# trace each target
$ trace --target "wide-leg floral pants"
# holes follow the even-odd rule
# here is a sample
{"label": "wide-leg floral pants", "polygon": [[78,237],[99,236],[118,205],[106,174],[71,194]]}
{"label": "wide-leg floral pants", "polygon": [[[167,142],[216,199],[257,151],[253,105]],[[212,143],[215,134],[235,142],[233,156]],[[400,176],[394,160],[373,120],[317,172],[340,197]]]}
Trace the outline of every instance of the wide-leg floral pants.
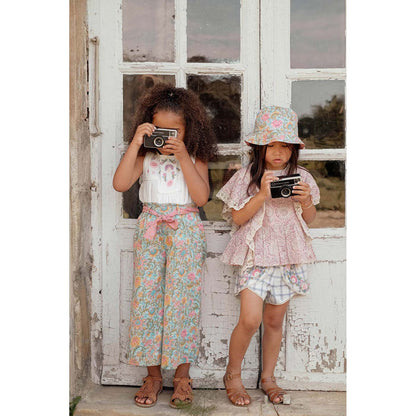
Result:
{"label": "wide-leg floral pants", "polygon": [[[134,237],[134,291],[131,312],[129,358],[129,364],[141,366],[161,365],[164,369],[175,369],[179,364],[195,362],[198,353],[199,341],[199,322],[202,267],[206,256],[206,242],[202,223],[198,212],[173,215],[190,206],[150,204],[145,204],[146,209],[150,212],[143,211],[139,217]],[[149,230],[156,231],[154,237]],[[172,218],[178,222],[173,223]]]}

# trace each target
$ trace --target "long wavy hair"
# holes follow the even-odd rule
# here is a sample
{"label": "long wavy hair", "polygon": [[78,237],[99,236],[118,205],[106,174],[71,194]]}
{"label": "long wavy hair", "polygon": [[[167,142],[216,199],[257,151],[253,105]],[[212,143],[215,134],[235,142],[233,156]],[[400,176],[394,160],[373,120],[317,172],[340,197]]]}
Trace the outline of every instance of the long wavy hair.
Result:
{"label": "long wavy hair", "polygon": [[[251,148],[250,155],[250,161],[251,165],[250,170],[250,175],[251,179],[249,184],[247,188],[247,194],[250,195],[254,193],[256,185],[260,189],[262,177],[266,168],[265,157],[267,149],[267,145],[263,145],[249,144]],[[299,144],[295,144],[287,143],[292,153],[290,158],[288,162],[288,169],[287,174],[290,175],[296,173],[298,166],[299,151],[300,147]]]}
{"label": "long wavy hair", "polygon": [[[154,114],[159,111],[170,111],[183,117],[185,124],[185,130],[184,143],[189,154],[205,162],[216,159],[217,155],[217,142],[209,119],[206,111],[198,97],[193,91],[182,88],[177,88],[171,85],[161,83],[156,85],[143,97],[137,110],[129,136],[130,143],[139,124],[148,123],[152,123]],[[153,151],[142,146],[138,154],[143,156],[148,151]]]}

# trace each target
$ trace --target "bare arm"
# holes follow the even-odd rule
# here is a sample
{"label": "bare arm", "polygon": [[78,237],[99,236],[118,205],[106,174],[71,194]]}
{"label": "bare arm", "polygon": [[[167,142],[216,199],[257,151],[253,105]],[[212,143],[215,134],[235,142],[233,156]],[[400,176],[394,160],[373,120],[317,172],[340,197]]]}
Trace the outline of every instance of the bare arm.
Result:
{"label": "bare arm", "polygon": [[316,209],[312,202],[312,198],[310,194],[310,185],[304,182],[300,182],[294,186],[293,190],[294,200],[301,203],[302,211],[302,217],[307,224],[309,224],[314,220],[316,216]]}
{"label": "bare arm", "polygon": [[302,210],[302,216],[307,225],[308,224],[309,224],[315,219],[316,215],[316,209],[314,205],[313,205],[311,201],[310,204],[304,204],[306,205],[301,204]]}
{"label": "bare arm", "polygon": [[141,175],[143,171],[143,164],[144,156],[138,156],[138,152],[143,142],[143,138],[144,134],[151,135],[155,127],[148,122],[138,126],[138,127],[130,145],[123,157],[114,175],[113,182],[113,186],[116,191],[123,192],[128,191]]}
{"label": "bare arm", "polygon": [[190,196],[197,206],[202,206],[206,204],[208,200],[210,190],[209,186],[208,171],[208,163],[202,161],[196,158],[195,165],[189,156],[184,160],[180,161],[181,167],[188,189]]}
{"label": "bare arm", "polygon": [[238,225],[242,225],[252,218],[263,205],[265,201],[271,198],[270,189],[270,182],[271,182],[277,179],[271,172],[265,171],[261,180],[261,187],[259,191],[242,209],[238,210],[232,210],[232,217],[234,222]]}

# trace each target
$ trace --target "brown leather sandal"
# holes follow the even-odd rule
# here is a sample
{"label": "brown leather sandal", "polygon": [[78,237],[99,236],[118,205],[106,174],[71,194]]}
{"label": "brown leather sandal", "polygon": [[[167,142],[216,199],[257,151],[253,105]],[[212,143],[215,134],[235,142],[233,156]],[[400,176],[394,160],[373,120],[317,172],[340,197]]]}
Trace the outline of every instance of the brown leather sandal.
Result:
{"label": "brown leather sandal", "polygon": [[193,400],[192,385],[192,379],[188,377],[174,377],[173,379],[174,391],[171,397],[170,406],[171,407],[176,409],[181,407],[185,405],[191,404]]}
{"label": "brown leather sandal", "polygon": [[[158,397],[159,393],[163,390],[162,379],[163,378],[159,377],[148,375],[143,380],[143,384],[136,393],[134,399],[136,405],[140,407],[152,407],[156,404]],[[146,404],[148,403],[141,403],[137,402],[136,398],[143,398],[152,400],[152,403]],[[158,381],[160,382],[160,388],[156,391],[154,383]]]}
{"label": "brown leather sandal", "polygon": [[[251,399],[243,386],[238,388],[227,388],[227,381],[234,379],[241,379],[241,373],[235,374],[229,373],[231,372],[226,372],[223,378],[224,385],[226,389],[226,393],[231,403],[235,406],[241,407],[245,407],[251,404]],[[237,401],[239,398],[248,399],[250,403],[244,404],[237,404]]]}
{"label": "brown leather sandal", "polygon": [[[266,377],[261,379],[261,381],[262,391],[267,395],[269,400],[274,404],[279,404],[283,403],[283,395],[287,394],[285,391],[276,385],[276,379],[273,375],[272,377]],[[263,388],[263,383],[265,383],[266,382],[274,382],[276,387],[272,387],[268,389],[267,390]],[[281,399],[278,402],[274,401],[277,397]]]}

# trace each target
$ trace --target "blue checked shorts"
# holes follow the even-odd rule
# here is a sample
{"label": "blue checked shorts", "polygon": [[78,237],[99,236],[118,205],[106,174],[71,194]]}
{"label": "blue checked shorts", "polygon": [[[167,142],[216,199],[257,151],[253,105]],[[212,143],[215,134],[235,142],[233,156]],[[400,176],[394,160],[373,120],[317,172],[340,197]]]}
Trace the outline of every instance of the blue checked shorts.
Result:
{"label": "blue checked shorts", "polygon": [[297,294],[306,294],[309,290],[309,284],[307,278],[307,271],[305,265],[286,265],[284,266],[277,266],[265,267],[257,266],[247,269],[237,278],[236,289],[236,296],[244,289],[249,289],[263,299],[267,303],[278,305],[285,303]]}

